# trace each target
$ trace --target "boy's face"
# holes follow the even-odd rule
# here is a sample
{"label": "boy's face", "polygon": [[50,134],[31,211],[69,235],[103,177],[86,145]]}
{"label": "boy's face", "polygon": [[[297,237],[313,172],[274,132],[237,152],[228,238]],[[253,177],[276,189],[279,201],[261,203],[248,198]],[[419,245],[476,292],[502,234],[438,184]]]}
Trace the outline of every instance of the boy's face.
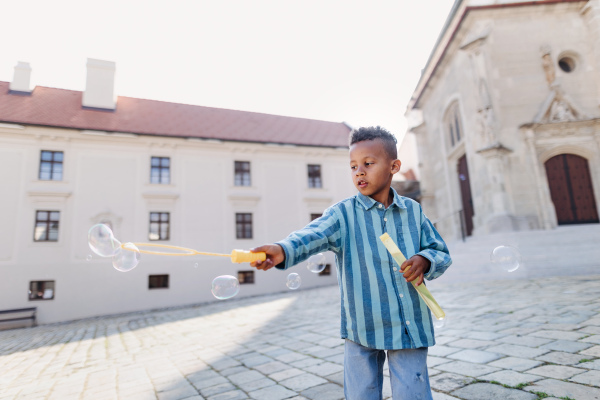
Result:
{"label": "boy's face", "polygon": [[399,171],[401,165],[400,160],[391,158],[385,150],[382,140],[378,139],[357,142],[350,147],[350,164],[353,182],[356,188],[364,195],[369,196],[378,201],[387,204],[387,200],[389,195],[389,189],[393,174]]}

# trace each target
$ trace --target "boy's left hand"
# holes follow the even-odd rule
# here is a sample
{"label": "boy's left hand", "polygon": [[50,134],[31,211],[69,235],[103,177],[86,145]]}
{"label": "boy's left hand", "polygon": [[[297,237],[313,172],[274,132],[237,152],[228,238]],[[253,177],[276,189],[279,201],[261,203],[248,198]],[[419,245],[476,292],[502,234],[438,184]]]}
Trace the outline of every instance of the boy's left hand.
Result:
{"label": "boy's left hand", "polygon": [[402,272],[404,272],[403,276],[408,283],[416,279],[417,279],[416,285],[418,286],[423,283],[424,278],[424,274],[428,272],[430,267],[431,263],[428,259],[422,256],[418,255],[414,255],[403,263],[400,268]]}

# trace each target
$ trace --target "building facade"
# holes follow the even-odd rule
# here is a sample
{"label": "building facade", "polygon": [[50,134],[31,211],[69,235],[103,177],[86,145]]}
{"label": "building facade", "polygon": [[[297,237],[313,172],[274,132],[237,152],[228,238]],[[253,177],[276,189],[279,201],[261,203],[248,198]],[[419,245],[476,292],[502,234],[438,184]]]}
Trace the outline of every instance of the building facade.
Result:
{"label": "building facade", "polygon": [[[350,129],[343,124],[113,96],[114,64],[88,59],[88,80],[85,92],[39,87],[28,89],[28,64],[18,64],[13,82],[0,82],[0,176],[2,191],[0,198],[0,310],[37,306],[40,324],[102,315],[215,301],[211,293],[211,280],[220,275],[235,275],[241,283],[237,298],[286,290],[287,271],[255,271],[247,264],[233,264],[227,259],[212,257],[165,257],[142,254],[139,265],[130,272],[118,272],[109,259],[94,255],[87,245],[88,228],[100,222],[110,225],[120,242],[152,242],[224,254],[277,240],[309,223],[330,205],[354,193],[348,167],[347,138]],[[292,270],[301,274],[303,288],[336,283],[334,259],[328,254],[329,269],[317,276],[301,265]]]}
{"label": "building facade", "polygon": [[482,235],[495,232],[553,228],[562,224],[598,223],[600,204],[600,4],[598,0],[583,1],[522,1],[458,0],[453,7],[408,106],[409,134],[416,139],[423,205],[445,237],[456,239],[462,235]]}

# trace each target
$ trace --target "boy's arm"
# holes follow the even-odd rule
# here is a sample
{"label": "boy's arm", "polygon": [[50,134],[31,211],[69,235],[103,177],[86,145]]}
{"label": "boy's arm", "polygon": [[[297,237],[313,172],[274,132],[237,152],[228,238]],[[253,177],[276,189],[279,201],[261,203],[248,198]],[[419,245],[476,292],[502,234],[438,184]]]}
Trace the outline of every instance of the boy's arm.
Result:
{"label": "boy's arm", "polygon": [[323,216],[313,221],[301,230],[293,232],[285,239],[272,244],[261,246],[251,250],[254,252],[263,251],[267,254],[267,259],[262,262],[257,262],[251,263],[251,266],[261,269],[267,270],[274,266],[279,269],[286,269],[307,259],[312,255],[317,253],[331,250],[337,253],[341,246],[341,228],[339,218],[333,209],[329,208],[324,212]]}
{"label": "boy's arm", "polygon": [[432,280],[441,276],[452,263],[447,246],[429,219],[425,215],[421,208],[421,230],[420,243],[421,251],[416,254],[429,260],[431,264],[428,271],[424,274],[424,278],[428,280]]}

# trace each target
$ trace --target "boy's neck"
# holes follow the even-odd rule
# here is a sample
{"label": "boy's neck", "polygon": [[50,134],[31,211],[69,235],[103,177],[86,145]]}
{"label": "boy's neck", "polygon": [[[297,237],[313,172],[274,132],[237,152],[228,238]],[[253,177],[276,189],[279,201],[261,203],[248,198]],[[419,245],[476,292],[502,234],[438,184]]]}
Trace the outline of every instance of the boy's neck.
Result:
{"label": "boy's neck", "polygon": [[394,199],[393,194],[391,190],[391,186],[389,184],[387,187],[387,191],[376,194],[378,195],[371,196],[372,199],[384,205],[385,208],[387,208],[392,204]]}

